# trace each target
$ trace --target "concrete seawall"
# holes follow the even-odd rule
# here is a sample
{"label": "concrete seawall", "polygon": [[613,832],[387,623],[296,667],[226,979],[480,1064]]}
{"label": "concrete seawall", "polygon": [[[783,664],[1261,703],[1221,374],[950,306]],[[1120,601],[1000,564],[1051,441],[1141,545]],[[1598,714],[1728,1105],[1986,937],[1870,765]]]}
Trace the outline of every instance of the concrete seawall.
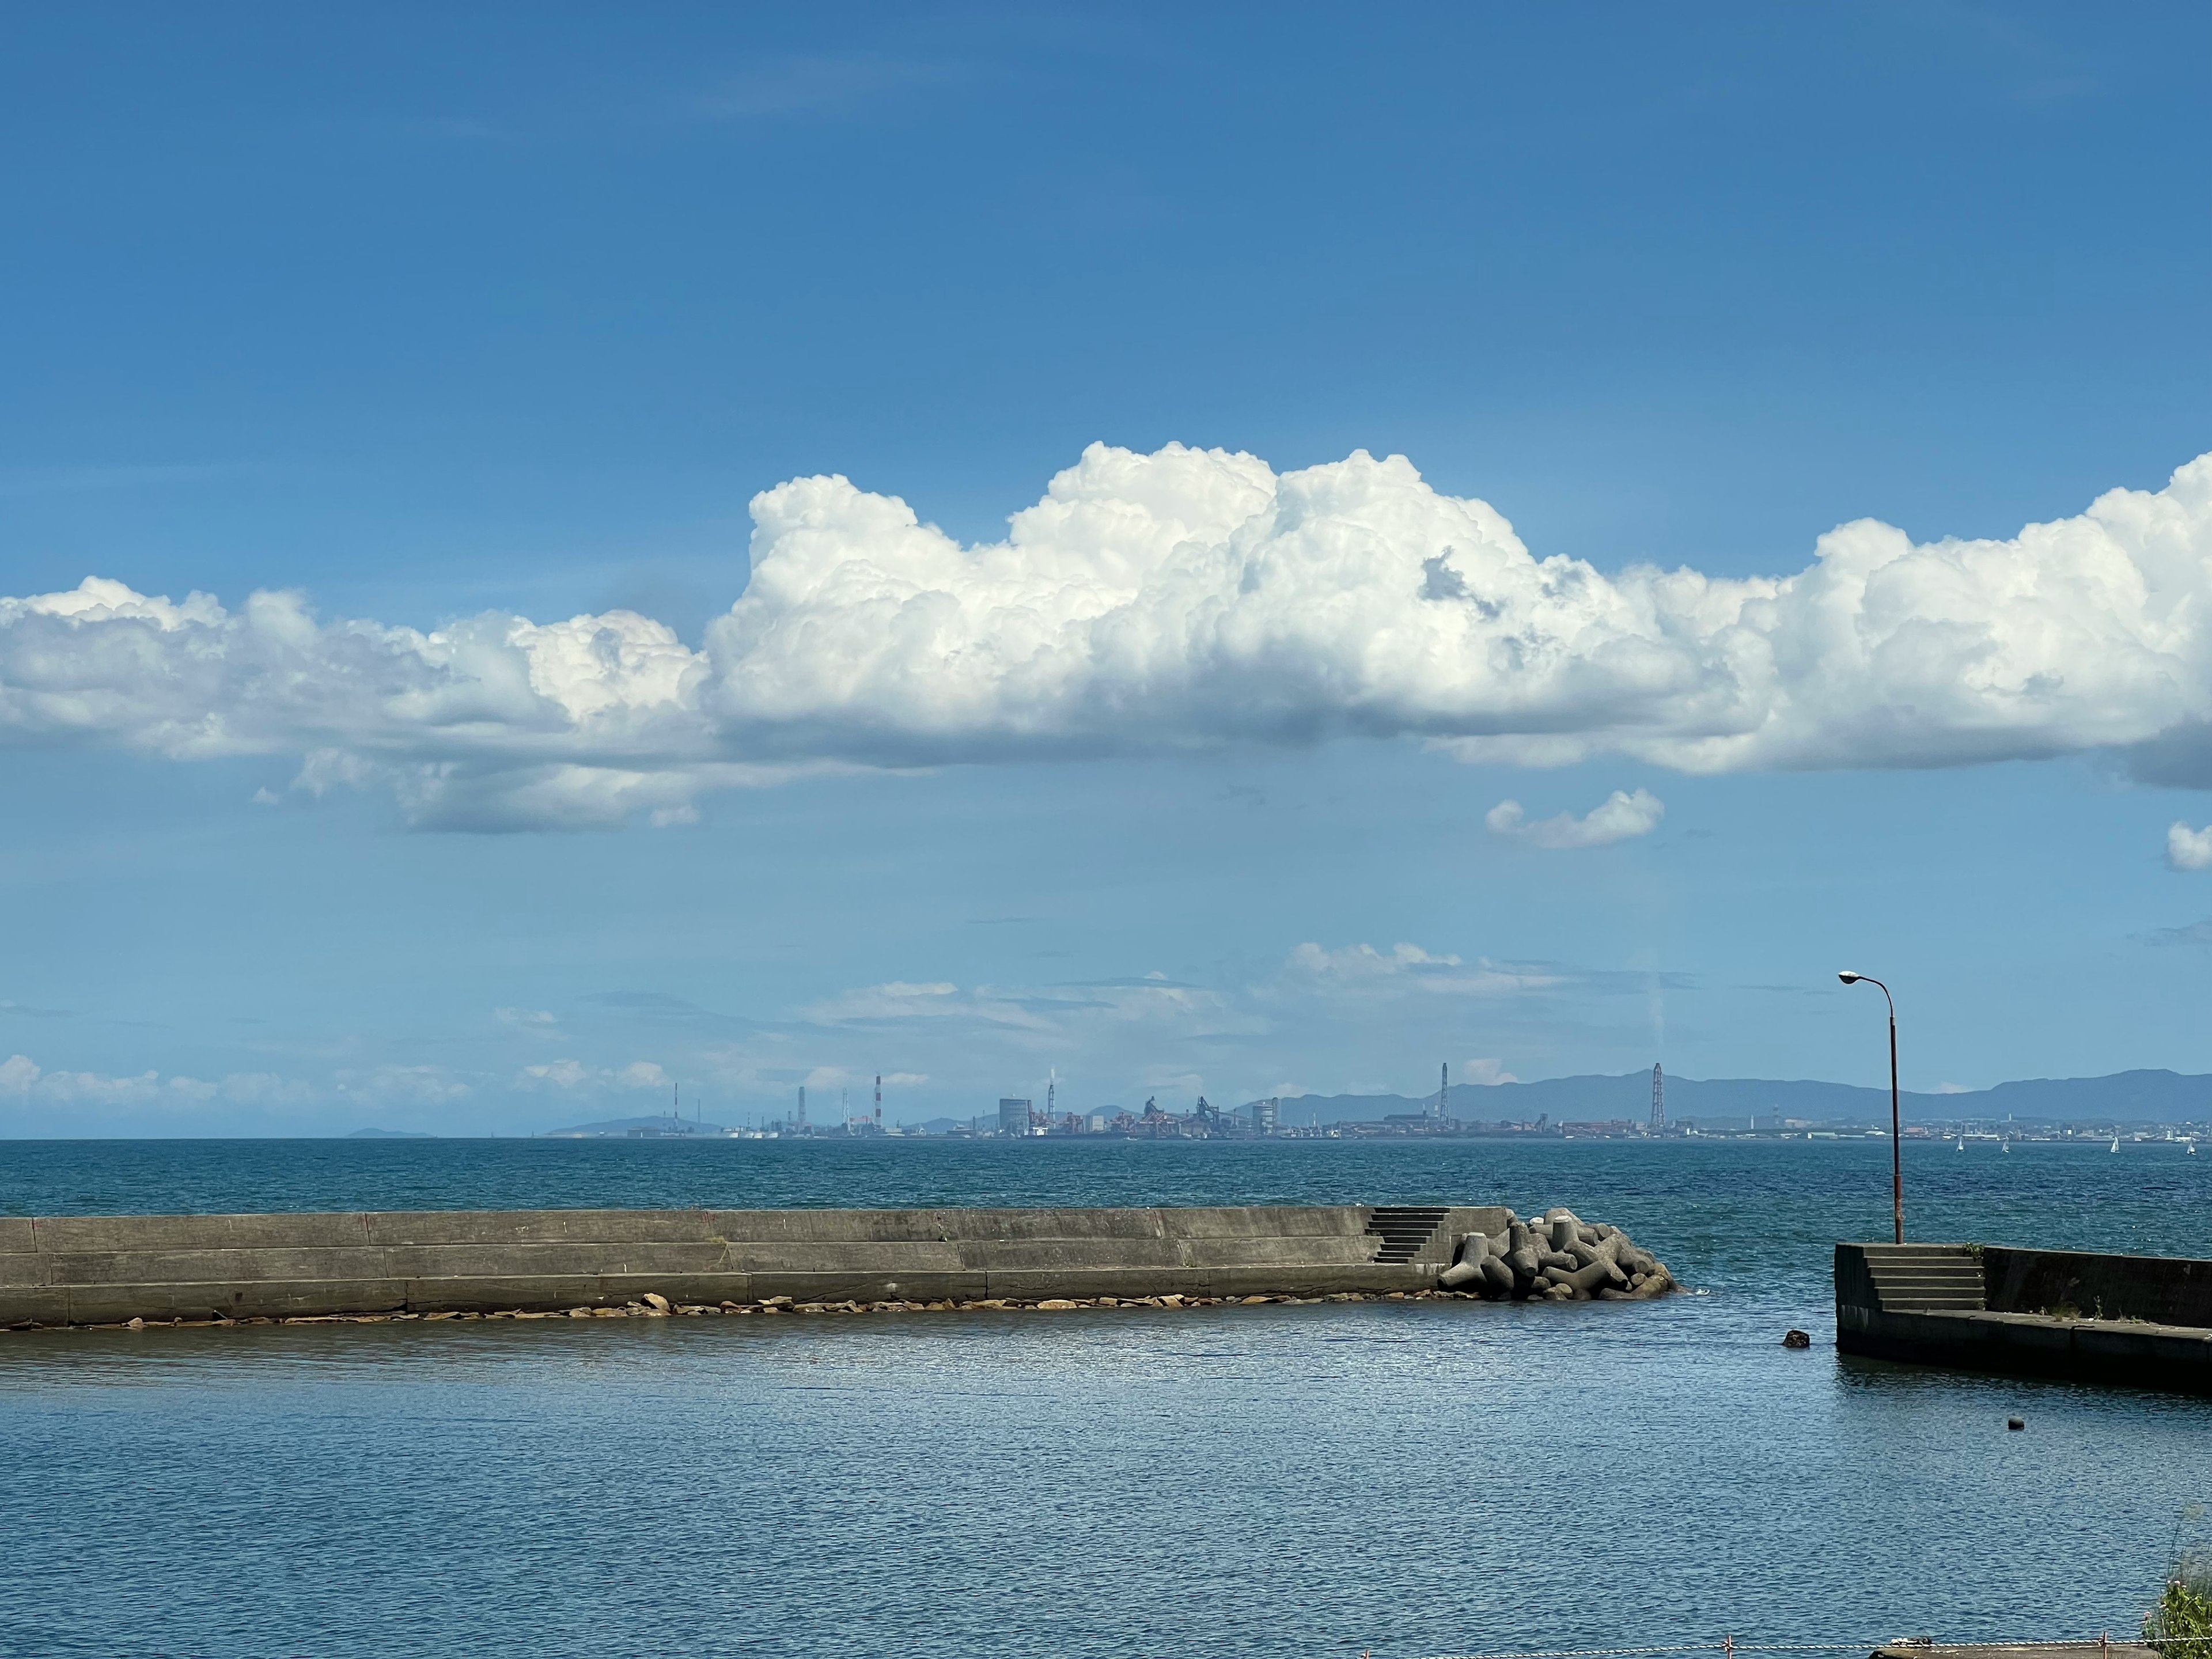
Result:
{"label": "concrete seawall", "polygon": [[1843,1352],[1960,1369],[2061,1377],[2212,1395],[2212,1261],[1960,1245],[1838,1244],[1835,1260],[1838,1346]]}
{"label": "concrete seawall", "polygon": [[374,1312],[473,1312],[623,1305],[651,1292],[682,1303],[1018,1298],[1369,1293],[1431,1289],[1467,1235],[1503,1229],[1509,1212],[1496,1206],[1257,1206],[1190,1208],[433,1212],[0,1218],[0,1326],[98,1324],[143,1320],[275,1317]]}

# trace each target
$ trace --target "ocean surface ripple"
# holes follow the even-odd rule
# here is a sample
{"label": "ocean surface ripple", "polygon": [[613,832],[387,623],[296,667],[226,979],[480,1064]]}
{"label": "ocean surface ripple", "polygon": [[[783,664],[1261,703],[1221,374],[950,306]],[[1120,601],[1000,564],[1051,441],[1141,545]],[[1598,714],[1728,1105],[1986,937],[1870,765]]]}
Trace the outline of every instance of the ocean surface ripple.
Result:
{"label": "ocean surface ripple", "polygon": [[[1622,1224],[1698,1292],[1650,1304],[1362,1304],[1218,1310],[0,1334],[0,1520],[10,1556],[0,1588],[0,1655],[1403,1655],[1706,1641],[1869,1642],[1913,1631],[1959,1638],[2127,1632],[2156,1590],[2185,1505],[2208,1495],[2212,1401],[1921,1370],[1837,1357],[1827,1272],[1835,1240],[1887,1236],[1888,1147],[1878,1141],[1103,1143],[0,1142],[0,1213],[539,1206],[1500,1201]],[[1911,1236],[2202,1255],[2212,1163],[2169,1145],[1908,1147]],[[1814,1334],[1809,1352],[1779,1346],[1788,1325]]]}

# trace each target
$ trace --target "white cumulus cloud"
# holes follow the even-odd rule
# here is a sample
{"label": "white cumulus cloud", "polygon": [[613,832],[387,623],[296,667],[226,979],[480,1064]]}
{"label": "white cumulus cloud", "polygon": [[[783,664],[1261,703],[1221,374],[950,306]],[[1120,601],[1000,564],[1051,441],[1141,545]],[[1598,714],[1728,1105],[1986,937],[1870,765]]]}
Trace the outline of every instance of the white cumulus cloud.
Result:
{"label": "white cumulus cloud", "polygon": [[1552,765],[1609,753],[1687,771],[1960,764],[2112,748],[2148,777],[2212,787],[2212,455],[2183,465],[2161,490],[2113,489],[2076,516],[2027,526],[2012,538],[1921,542],[1872,519],[1834,528],[1790,574],[1738,579],[1538,556],[1488,502],[1435,491],[1404,458],[1367,455],[1279,475],[1254,455],[1170,446],[1150,455],[1094,444],[993,543],[963,546],[899,501],[831,476],[790,480],[754,498],[750,581],[695,650],[660,621],[622,610],[549,623],[491,612],[427,630],[317,617],[300,593],[256,592],[234,610],[201,592],[174,602],[96,577],[68,592],[0,599],[0,741],[112,743],[179,759],[240,753],[296,757],[298,792],[386,787],[417,825],[490,830],[684,822],[703,790],[771,783],[804,771],[1400,734],[1431,738],[1467,759]]}
{"label": "white cumulus cloud", "polygon": [[2169,827],[2166,855],[2171,866],[2177,871],[2195,871],[2212,869],[2212,824],[2200,830],[2192,830],[2185,821],[2177,821]]}
{"label": "white cumulus cloud", "polygon": [[1485,823],[1494,833],[1549,849],[1580,848],[1608,845],[1649,833],[1663,818],[1664,805],[1658,798],[1640,788],[1632,793],[1615,790],[1605,801],[1580,819],[1567,812],[1544,820],[1528,821],[1519,801],[1503,800],[1486,815]]}
{"label": "white cumulus cloud", "polygon": [[1466,1061],[1455,1072],[1455,1079],[1459,1083],[1486,1086],[1495,1086],[1519,1082],[1520,1079],[1504,1068],[1502,1062],[1496,1058],[1482,1057]]}
{"label": "white cumulus cloud", "polygon": [[47,1071],[24,1054],[16,1054],[0,1062],[0,1099],[67,1107],[102,1108],[155,1108],[185,1111],[217,1099],[241,1104],[295,1104],[313,1097],[312,1090],[262,1073],[232,1073],[216,1083],[179,1073],[165,1077],[154,1069],[133,1075],[109,1075],[87,1071]]}

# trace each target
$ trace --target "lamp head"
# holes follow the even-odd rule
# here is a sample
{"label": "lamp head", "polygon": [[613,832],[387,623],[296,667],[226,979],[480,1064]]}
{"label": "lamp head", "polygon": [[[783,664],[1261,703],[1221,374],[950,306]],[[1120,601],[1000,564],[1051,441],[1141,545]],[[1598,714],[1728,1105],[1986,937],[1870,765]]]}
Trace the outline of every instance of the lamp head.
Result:
{"label": "lamp head", "polygon": [[1861,979],[1862,975],[1855,972],[1848,970],[1838,971],[1838,976],[1840,981],[1846,985],[1854,984]]}

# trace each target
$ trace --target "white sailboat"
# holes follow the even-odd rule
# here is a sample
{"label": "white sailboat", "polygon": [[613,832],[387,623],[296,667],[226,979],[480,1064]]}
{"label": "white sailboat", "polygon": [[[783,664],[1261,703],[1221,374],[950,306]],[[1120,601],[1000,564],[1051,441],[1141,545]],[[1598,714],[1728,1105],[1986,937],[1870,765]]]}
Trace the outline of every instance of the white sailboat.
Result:
{"label": "white sailboat", "polygon": [[2116,1153],[2120,1150],[2118,1137],[2115,1135],[2108,1150],[2112,1152]]}

